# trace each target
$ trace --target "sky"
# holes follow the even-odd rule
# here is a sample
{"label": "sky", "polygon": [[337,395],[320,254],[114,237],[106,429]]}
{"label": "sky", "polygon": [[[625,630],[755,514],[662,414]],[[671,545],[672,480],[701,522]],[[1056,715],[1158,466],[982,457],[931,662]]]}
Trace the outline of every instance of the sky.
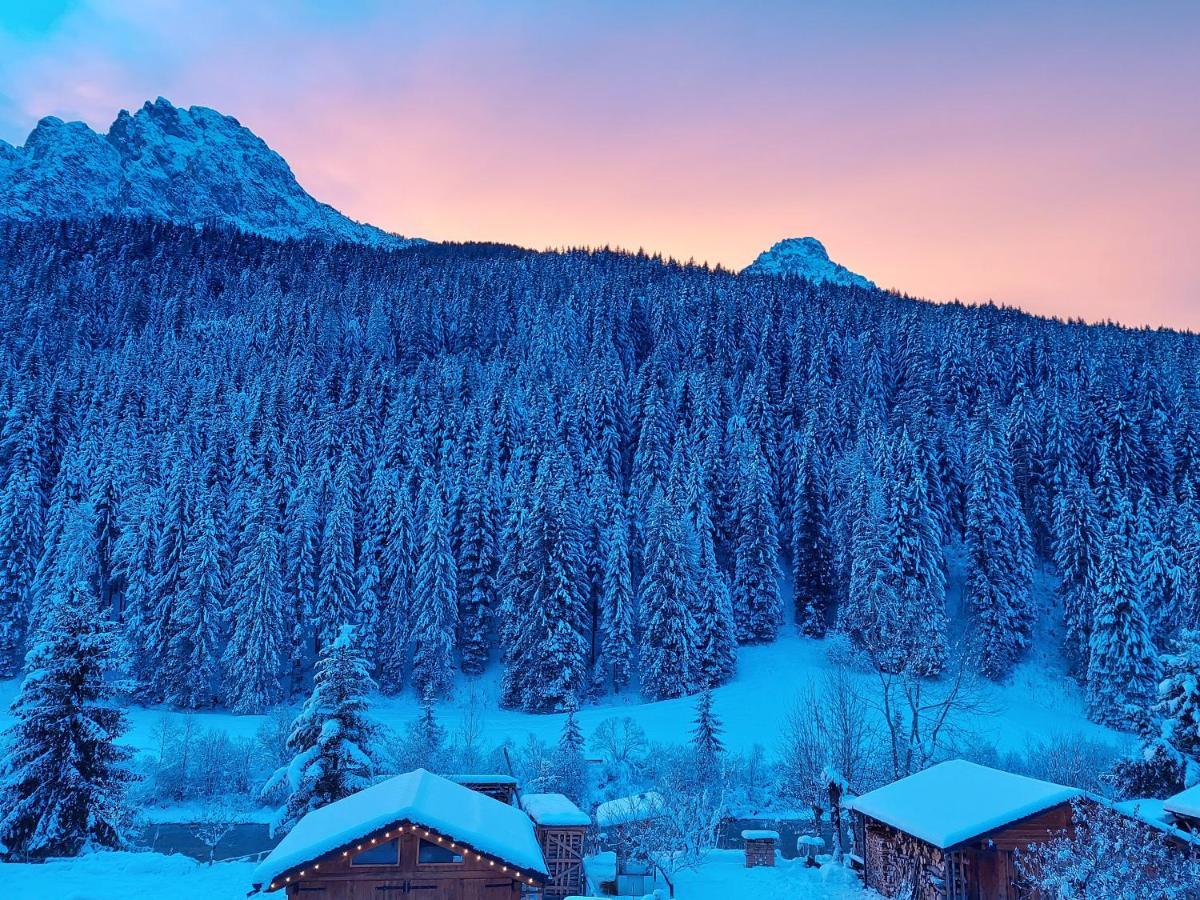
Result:
{"label": "sky", "polygon": [[1200,329],[1200,2],[1023,2],[750,2],[583,0],[481,2],[169,0],[0,0],[0,138],[19,145],[40,117],[51,114],[106,130],[118,111],[162,95],[178,105],[208,105],[238,118],[286,157],[305,189],[351,216],[401,233],[439,240],[494,240],[534,247],[613,245],[740,268],[781,237],[817,235],[835,259],[884,286],[929,299],[1003,302],[1045,315]]}

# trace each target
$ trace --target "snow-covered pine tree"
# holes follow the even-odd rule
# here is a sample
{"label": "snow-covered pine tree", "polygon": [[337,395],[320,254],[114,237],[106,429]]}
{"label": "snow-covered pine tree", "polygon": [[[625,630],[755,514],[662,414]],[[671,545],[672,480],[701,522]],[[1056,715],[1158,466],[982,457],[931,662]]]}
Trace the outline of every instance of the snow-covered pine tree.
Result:
{"label": "snow-covered pine tree", "polygon": [[358,619],[355,562],[354,531],[355,515],[352,461],[348,452],[343,451],[334,479],[331,505],[326,515],[320,547],[319,568],[315,609],[318,651],[335,639],[344,624],[357,624]]}
{"label": "snow-covered pine tree", "polygon": [[1117,495],[1115,513],[1105,532],[1096,579],[1087,681],[1089,714],[1097,721],[1119,727],[1134,722],[1132,710],[1145,710],[1152,700],[1159,675],[1159,663],[1150,637],[1148,621],[1140,602],[1133,552],[1135,540],[1133,518],[1129,503],[1123,496]]}
{"label": "snow-covered pine tree", "polygon": [[314,660],[317,613],[316,609],[319,559],[320,531],[312,485],[304,474],[289,496],[286,511],[283,548],[285,571],[284,590],[291,662],[287,688],[290,696],[298,692]]}
{"label": "snow-covered pine tree", "polygon": [[600,601],[601,629],[601,658],[606,664],[613,689],[619,692],[629,684],[633,670],[636,646],[634,630],[634,600],[628,539],[628,527],[623,505],[618,498],[616,510],[601,534],[602,578]]}
{"label": "snow-covered pine tree", "polygon": [[1033,611],[1030,593],[1032,576],[1031,544],[1029,530],[1014,489],[1007,449],[998,438],[993,421],[985,419],[977,422],[973,430],[970,454],[971,476],[967,505],[967,526],[966,541],[968,561],[966,598],[975,620],[975,634],[979,644],[979,669],[987,678],[1000,678],[1007,674],[1030,642],[1032,634]]}
{"label": "snow-covered pine tree", "polygon": [[688,519],[696,539],[696,587],[692,605],[696,629],[693,674],[696,685],[707,687],[715,687],[728,681],[735,674],[737,639],[729,588],[716,556],[715,541],[716,529],[713,521],[709,497],[703,483],[703,473],[698,465],[692,465],[683,488],[688,496]]}
{"label": "snow-covered pine tree", "polygon": [[1147,489],[1142,495],[1138,505],[1137,544],[1139,585],[1143,607],[1151,625],[1151,634],[1157,646],[1165,646],[1180,626],[1181,613],[1189,606],[1189,591],[1174,528],[1175,505],[1169,500],[1156,503]]}
{"label": "snow-covered pine tree", "polygon": [[779,587],[778,547],[770,470],[756,438],[745,422],[739,418],[732,425],[738,474],[732,603],[739,642],[748,643],[770,642],[776,638],[782,614]]}
{"label": "snow-covered pine tree", "polygon": [[424,526],[413,590],[413,632],[412,684],[423,696],[427,691],[436,697],[444,695],[451,685],[457,610],[456,569],[450,546],[449,524],[437,483],[430,479],[423,483],[419,506],[419,517]]}
{"label": "snow-covered pine tree", "polygon": [[696,628],[690,603],[697,579],[695,535],[678,506],[660,489],[651,505],[646,528],[645,568],[639,586],[640,597],[641,645],[639,654],[643,695],[652,700],[681,696],[690,692],[695,679]]}
{"label": "snow-covered pine tree", "polygon": [[43,508],[44,502],[40,482],[36,419],[20,427],[0,491],[0,677],[11,678],[19,671],[26,641],[26,631],[30,605],[29,593],[41,550]]}
{"label": "snow-covered pine tree", "polygon": [[900,671],[906,666],[909,655],[908,636],[902,632],[902,620],[895,591],[896,577],[891,556],[885,549],[891,542],[881,538],[888,521],[881,492],[867,465],[861,461],[851,482],[850,495],[854,512],[848,544],[850,561],[847,598],[838,615],[838,629],[869,654],[883,671]]}
{"label": "snow-covered pine tree", "polygon": [[726,750],[720,736],[724,729],[713,708],[713,699],[711,690],[707,688],[697,696],[696,716],[692,733],[692,744],[697,766],[697,773],[702,782],[716,773],[719,757]]}
{"label": "snow-covered pine tree", "polygon": [[389,506],[390,514],[382,549],[382,583],[379,618],[380,687],[386,693],[396,693],[403,687],[410,660],[410,648],[412,601],[417,559],[419,555],[419,540],[415,533],[414,502],[404,481],[396,474],[388,480],[392,494]]}
{"label": "snow-covered pine tree", "polygon": [[812,637],[823,637],[827,629],[835,593],[830,527],[829,490],[823,456],[816,442],[815,424],[811,419],[803,430],[797,430],[794,437],[795,479],[792,496],[792,561],[796,622],[802,633]]}
{"label": "snow-covered pine tree", "polygon": [[230,582],[232,630],[223,657],[228,702],[236,712],[260,713],[283,699],[282,680],[288,638],[284,606],[281,544],[277,508],[270,483],[264,479],[258,486],[249,513]]}
{"label": "snow-covered pine tree", "polygon": [[1169,651],[1161,656],[1162,679],[1158,687],[1158,702],[1157,711],[1162,717],[1162,733],[1165,740],[1180,753],[1190,758],[1193,768],[1200,770],[1200,632],[1188,630],[1180,633]]}
{"label": "snow-covered pine tree", "polygon": [[516,652],[506,660],[506,697],[516,697],[523,708],[535,711],[558,711],[586,688],[590,670],[587,641],[585,637],[587,572],[582,554],[583,544],[576,499],[568,492],[563,460],[544,459],[534,489],[537,496],[532,515],[523,522],[530,533],[519,542],[527,555],[518,602],[527,619],[517,624]]}
{"label": "snow-covered pine tree", "polygon": [[123,621],[118,655],[121,659],[120,668],[131,681],[133,692],[148,696],[154,692],[150,688],[155,670],[154,646],[150,641],[150,626],[154,619],[157,577],[157,549],[160,538],[163,495],[158,488],[148,488],[145,493],[135,498],[127,498],[123,506],[121,534],[114,547],[114,569],[123,584]]}
{"label": "snow-covered pine tree", "polygon": [[458,626],[462,671],[473,675],[482,673],[488,661],[491,621],[495,606],[495,583],[498,553],[497,548],[498,511],[500,487],[492,462],[487,456],[488,442],[481,442],[472,458],[463,511],[461,551],[458,575],[459,595]]}
{"label": "snow-covered pine tree", "polygon": [[948,627],[945,605],[946,585],[940,533],[928,501],[924,469],[917,458],[916,449],[906,432],[902,432],[891,441],[892,451],[884,481],[887,519],[883,532],[891,541],[885,550],[891,558],[891,569],[896,579],[895,594],[901,619],[897,628],[908,635],[912,650],[909,660],[910,670],[920,674],[936,674],[944,664]]}
{"label": "snow-covered pine tree", "polygon": [[210,493],[198,472],[191,492],[193,500],[188,531],[188,543],[183,549],[180,571],[180,590],[171,614],[172,634],[166,649],[167,657],[163,662],[167,700],[187,708],[199,708],[214,705],[220,693],[220,665],[226,599],[224,574],[221,570],[221,546]]}
{"label": "snow-covered pine tree", "polygon": [[552,761],[554,788],[578,804],[584,803],[586,791],[586,761],[584,757],[585,740],[576,718],[578,703],[574,698],[569,698],[566,705],[566,715]]}
{"label": "snow-covered pine tree", "polygon": [[1063,608],[1065,654],[1078,671],[1086,671],[1091,629],[1092,601],[1095,591],[1094,581],[1099,554],[1100,536],[1094,495],[1085,477],[1074,473],[1064,488],[1059,491],[1055,499],[1052,544],[1055,565],[1059,574],[1057,593]]}
{"label": "snow-covered pine tree", "polygon": [[0,764],[0,840],[11,854],[36,857],[73,855],[89,849],[118,848],[125,844],[130,817],[123,796],[132,776],[124,765],[132,753],[117,741],[126,727],[123,712],[107,704],[112,688],[104,677],[113,664],[114,638],[99,605],[95,555],[94,510],[86,502],[72,510],[60,537],[52,595],[47,598],[27,663],[27,674],[12,708],[16,721],[3,737],[7,752]]}
{"label": "snow-covered pine tree", "polygon": [[312,693],[294,722],[287,743],[293,759],[277,770],[262,788],[263,796],[270,796],[281,787],[287,791],[287,798],[272,820],[272,832],[288,832],[306,813],[368,787],[375,774],[373,742],[378,728],[366,716],[366,694],[375,686],[366,661],[356,644],[354,626],[344,625],[334,641],[324,647],[316,665]]}

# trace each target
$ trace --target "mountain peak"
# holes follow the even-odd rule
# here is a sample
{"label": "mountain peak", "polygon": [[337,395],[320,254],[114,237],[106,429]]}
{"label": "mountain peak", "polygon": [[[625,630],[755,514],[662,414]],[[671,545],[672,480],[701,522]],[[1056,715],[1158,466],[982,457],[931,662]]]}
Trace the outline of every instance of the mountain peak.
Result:
{"label": "mountain peak", "polygon": [[831,260],[822,242],[811,236],[782,239],[759,256],[743,270],[742,274],[801,277],[811,281],[869,288],[875,287],[874,283],[862,276]]}
{"label": "mountain peak", "polygon": [[99,134],[81,122],[67,122],[52,116],[41,119],[23,146],[0,148],[0,215],[20,219],[53,218],[94,218],[105,214],[163,219],[184,224],[221,223],[278,239],[307,237],[391,247],[410,246],[414,241],[356,222],[313,198],[299,185],[286,161],[237,119],[204,106],[178,107],[160,96],[132,113],[122,109],[106,135]]}

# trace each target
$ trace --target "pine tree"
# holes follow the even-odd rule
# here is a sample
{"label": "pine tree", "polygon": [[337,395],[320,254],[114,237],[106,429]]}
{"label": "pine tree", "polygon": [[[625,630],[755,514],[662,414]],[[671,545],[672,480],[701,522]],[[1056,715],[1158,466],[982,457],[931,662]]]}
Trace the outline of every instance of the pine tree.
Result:
{"label": "pine tree", "polygon": [[348,453],[343,453],[335,479],[331,506],[326,516],[320,548],[319,571],[315,613],[317,617],[317,639],[319,650],[335,639],[344,624],[358,624],[355,569],[354,526],[355,518],[354,492],[351,484],[352,466]]}
{"label": "pine tree", "polygon": [[583,803],[586,791],[586,761],[584,757],[585,740],[576,718],[578,703],[574,698],[569,698],[566,704],[567,713],[552,762],[554,787],[576,803]]}
{"label": "pine tree", "polygon": [[1032,574],[1031,545],[1028,528],[1015,493],[1007,450],[998,442],[992,422],[984,421],[975,426],[971,451],[971,479],[968,497],[966,542],[968,559],[966,598],[975,618],[980,672],[991,679],[1006,675],[1031,641],[1033,616],[1030,594]]}
{"label": "pine tree", "polygon": [[419,541],[415,533],[413,502],[406,485],[397,475],[389,480],[392,496],[389,506],[390,516],[382,550],[382,587],[380,605],[380,684],[383,691],[394,694],[402,688],[410,658],[411,609],[417,559],[419,555]]}
{"label": "pine tree", "polygon": [[896,594],[897,575],[892,557],[885,550],[895,542],[885,539],[887,521],[880,489],[865,463],[861,460],[851,483],[852,513],[850,538],[848,542],[850,559],[847,598],[838,616],[838,627],[884,671],[899,671],[905,668],[911,653],[910,636],[903,631],[903,619]]}
{"label": "pine tree", "polygon": [[468,674],[481,674],[489,657],[489,633],[495,605],[495,582],[497,562],[496,534],[499,485],[481,448],[477,448],[468,485],[463,520],[462,551],[459,569],[459,645],[461,653],[461,669]]}
{"label": "pine tree", "polygon": [[307,813],[365,788],[374,777],[373,746],[377,727],[365,717],[368,706],[366,695],[375,685],[370,676],[368,664],[355,643],[355,628],[347,624],[341,628],[335,640],[324,648],[316,666],[312,693],[294,722],[286,745],[294,758],[274,773],[263,788],[263,796],[269,796],[280,787],[286,788],[288,796],[272,821],[272,831],[288,831]]}
{"label": "pine tree", "polygon": [[298,691],[312,662],[315,651],[320,533],[315,506],[308,483],[302,483],[293,490],[288,502],[283,547],[285,558],[285,595],[292,662],[289,675],[288,693],[293,695]]}
{"label": "pine tree", "polygon": [[739,642],[747,643],[768,642],[775,639],[781,617],[776,527],[770,471],[756,440],[743,420],[734,426],[737,437],[734,444],[737,457],[739,478],[737,496],[732,601]]}
{"label": "pine tree", "polygon": [[422,494],[420,507],[424,530],[413,590],[413,645],[412,680],[414,688],[423,694],[429,692],[436,696],[444,695],[450,687],[453,658],[457,605],[455,566],[450,547],[449,525],[438,489],[434,482],[428,480]]}
{"label": "pine tree", "polygon": [[1170,652],[1161,656],[1162,680],[1158,687],[1158,711],[1163,720],[1162,731],[1163,737],[1174,749],[1190,758],[1193,766],[1200,768],[1200,631],[1183,631],[1175,641]]}
{"label": "pine tree", "polygon": [[53,595],[47,599],[34,646],[27,660],[28,673],[12,709],[16,720],[4,737],[9,752],[0,765],[0,840],[10,853],[38,857],[72,855],[91,849],[123,847],[130,818],[125,802],[125,789],[132,777],[124,765],[133,753],[116,742],[125,729],[125,717],[117,707],[105,705],[112,691],[104,676],[113,663],[114,639],[98,602],[93,509],[86,503],[74,509],[61,537]]}
{"label": "pine tree", "polygon": [[535,486],[537,498],[532,515],[523,522],[530,533],[519,541],[527,556],[520,586],[519,607],[528,619],[515,624],[518,632],[513,651],[506,660],[505,699],[533,711],[556,711],[564,708],[571,698],[578,696],[587,684],[589,672],[588,647],[585,636],[587,576],[576,502],[568,493],[560,461],[545,460]]}
{"label": "pine tree", "polygon": [[718,686],[730,680],[736,671],[736,629],[729,589],[718,562],[714,542],[715,529],[705,503],[693,515],[693,531],[697,537],[696,582],[694,601],[695,634],[694,675],[696,684],[708,688]]}
{"label": "pine tree", "polygon": [[1064,650],[1077,669],[1086,670],[1091,630],[1091,602],[1094,595],[1100,540],[1094,496],[1085,478],[1075,475],[1057,495],[1054,508],[1053,539],[1054,561],[1060,577],[1057,591],[1062,605],[1065,629]]}
{"label": "pine tree", "polygon": [[282,700],[282,677],[288,636],[285,622],[279,525],[270,484],[265,481],[259,485],[230,582],[233,627],[223,658],[229,703],[236,712],[259,713]]}
{"label": "pine tree", "polygon": [[7,473],[0,491],[0,677],[13,677],[19,669],[25,644],[27,623],[31,603],[29,592],[37,565],[42,536],[43,500],[35,439],[36,429],[32,422],[23,432],[15,455],[10,459]]}
{"label": "pine tree", "polygon": [[1106,530],[1097,574],[1087,682],[1089,712],[1097,721],[1118,726],[1130,723],[1135,712],[1148,706],[1153,696],[1159,673],[1158,661],[1150,638],[1148,621],[1140,603],[1133,557],[1133,520],[1128,501],[1118,495],[1114,517]]}
{"label": "pine tree", "polygon": [[1156,505],[1146,490],[1138,506],[1137,550],[1140,558],[1138,567],[1139,587],[1143,607],[1151,624],[1151,634],[1157,644],[1164,645],[1179,627],[1182,612],[1187,608],[1189,593],[1173,526],[1174,509],[1169,505]]}
{"label": "pine tree", "polygon": [[684,521],[676,504],[672,503],[660,490],[652,504],[646,528],[646,568],[640,583],[641,649],[642,694],[652,700],[681,696],[689,692],[695,680],[696,629],[689,601],[696,581],[696,558],[695,535]]}
{"label": "pine tree", "polygon": [[816,441],[814,425],[810,422],[803,432],[797,431],[796,450],[796,473],[791,514],[792,522],[792,550],[794,597],[797,624],[803,634],[813,637],[822,637],[826,633],[834,599],[833,559],[830,541],[829,492]]}
{"label": "pine tree", "polygon": [[945,571],[942,557],[941,536],[928,501],[924,470],[917,459],[915,446],[904,432],[893,441],[893,451],[884,480],[887,521],[883,532],[891,539],[885,549],[891,561],[890,569],[895,577],[895,595],[901,620],[897,626],[909,635],[912,648],[909,664],[912,671],[922,674],[935,674],[942,668],[946,651]]}
{"label": "pine tree", "polygon": [[225,596],[224,579],[220,564],[221,549],[211,499],[204,487],[196,486],[194,490],[195,503],[191,515],[188,545],[184,548],[180,571],[180,589],[172,615],[172,635],[166,649],[165,671],[167,699],[180,706],[196,708],[214,705],[220,693],[220,668]]}
{"label": "pine tree", "polygon": [[613,689],[619,692],[629,684],[634,664],[635,647],[634,622],[634,602],[628,543],[628,528],[622,508],[618,508],[602,534],[602,577],[600,601],[602,637],[601,646],[601,657],[607,664]]}
{"label": "pine tree", "polygon": [[697,776],[703,782],[716,773],[719,758],[725,749],[720,737],[723,732],[722,726],[712,707],[713,700],[711,690],[705,689],[698,697],[696,708],[696,716],[692,733],[692,744],[697,766]]}
{"label": "pine tree", "polygon": [[154,646],[150,640],[150,627],[154,620],[158,574],[156,568],[158,544],[161,539],[161,518],[164,501],[161,491],[151,488],[142,497],[127,499],[121,534],[114,548],[114,569],[124,585],[123,608],[124,619],[120,644],[120,668],[131,681],[134,692],[145,695],[152,694],[151,686],[155,671]]}

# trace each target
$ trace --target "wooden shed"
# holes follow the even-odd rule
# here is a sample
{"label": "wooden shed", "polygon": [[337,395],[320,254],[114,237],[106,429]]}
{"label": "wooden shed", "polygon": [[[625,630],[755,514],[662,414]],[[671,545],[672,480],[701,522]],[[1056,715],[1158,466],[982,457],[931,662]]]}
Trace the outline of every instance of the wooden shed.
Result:
{"label": "wooden shed", "polygon": [[1163,802],[1162,806],[1165,820],[1172,826],[1189,833],[1200,834],[1200,785],[1196,785],[1170,797]]}
{"label": "wooden shed", "polygon": [[585,838],[592,819],[562,793],[535,793],[522,795],[522,807],[533,821],[549,874],[544,890],[544,896],[550,900],[584,894],[585,883],[583,865]]}
{"label": "wooden shed", "polygon": [[849,805],[854,817],[856,851],[862,862],[865,885],[890,898],[911,888],[914,900],[1013,900],[1030,895],[1022,889],[1014,852],[1073,829],[1072,801],[1083,794],[1079,790],[994,769],[961,760],[942,763],[854,799]]}
{"label": "wooden shed", "polygon": [[307,814],[256,868],[253,878],[256,891],[285,891],[288,897],[316,896],[326,900],[380,900],[413,896],[425,900],[513,900],[529,894],[537,895],[547,880],[547,869],[531,818],[517,808],[426,771],[418,770],[393,778]]}

